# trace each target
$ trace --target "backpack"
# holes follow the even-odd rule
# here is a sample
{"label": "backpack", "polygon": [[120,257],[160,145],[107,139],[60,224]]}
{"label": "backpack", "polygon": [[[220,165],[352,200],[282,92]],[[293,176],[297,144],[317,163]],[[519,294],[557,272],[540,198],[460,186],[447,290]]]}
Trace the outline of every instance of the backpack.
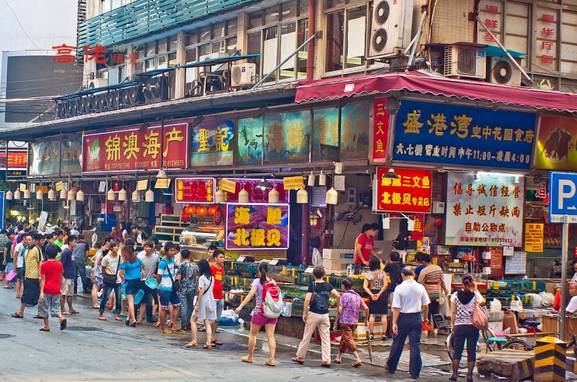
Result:
{"label": "backpack", "polygon": [[274,281],[268,281],[263,285],[262,306],[262,313],[265,317],[272,318],[278,318],[281,314],[283,306],[283,297],[279,287]]}

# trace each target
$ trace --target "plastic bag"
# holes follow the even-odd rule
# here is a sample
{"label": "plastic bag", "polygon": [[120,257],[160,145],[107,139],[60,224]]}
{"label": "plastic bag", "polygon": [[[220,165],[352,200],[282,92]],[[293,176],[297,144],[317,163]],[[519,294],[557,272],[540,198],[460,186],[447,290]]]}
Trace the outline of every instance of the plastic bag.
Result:
{"label": "plastic bag", "polygon": [[510,310],[516,312],[520,313],[523,312],[523,304],[521,300],[520,300],[518,296],[513,295],[512,298],[510,306]]}
{"label": "plastic bag", "polygon": [[494,298],[490,303],[490,312],[493,313],[501,312],[502,308],[502,305],[499,299]]}
{"label": "plastic bag", "polygon": [[543,305],[543,298],[539,294],[533,293],[529,293],[524,296],[528,297],[531,303],[531,306],[534,308],[541,308]]}
{"label": "plastic bag", "polygon": [[552,306],[555,297],[552,293],[546,292],[540,292],[539,295],[542,299],[542,305],[543,307],[547,307]]}

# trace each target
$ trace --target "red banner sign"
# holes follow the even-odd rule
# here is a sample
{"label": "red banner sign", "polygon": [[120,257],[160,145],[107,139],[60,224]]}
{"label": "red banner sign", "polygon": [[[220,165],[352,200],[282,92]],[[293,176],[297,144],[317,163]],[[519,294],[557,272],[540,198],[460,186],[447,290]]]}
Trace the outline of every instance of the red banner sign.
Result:
{"label": "red banner sign", "polygon": [[161,168],[178,169],[183,169],[187,167],[188,127],[186,123],[141,128],[94,134],[83,135],[83,159],[82,168],[83,172],[119,172],[135,170],[153,170]]}
{"label": "red banner sign", "polygon": [[373,136],[371,158],[373,162],[384,162],[387,158],[387,154],[389,130],[389,122],[390,124],[389,114],[386,108],[387,98],[377,98],[374,100],[373,123]]}
{"label": "red banner sign", "polygon": [[432,171],[428,170],[400,168],[395,168],[395,176],[388,175],[388,169],[384,167],[378,167],[375,182],[376,197],[374,203],[376,211],[391,212],[420,213],[430,213],[432,201]]}
{"label": "red banner sign", "polygon": [[[28,153],[26,150],[22,151],[8,151],[8,153],[4,150],[0,150],[0,168],[4,169],[8,168],[9,169],[27,169],[28,165]],[[6,157],[9,159],[6,161]]]}
{"label": "red banner sign", "polygon": [[210,204],[214,203],[216,180],[215,178],[177,178],[175,182],[175,200],[177,203],[200,204]]}

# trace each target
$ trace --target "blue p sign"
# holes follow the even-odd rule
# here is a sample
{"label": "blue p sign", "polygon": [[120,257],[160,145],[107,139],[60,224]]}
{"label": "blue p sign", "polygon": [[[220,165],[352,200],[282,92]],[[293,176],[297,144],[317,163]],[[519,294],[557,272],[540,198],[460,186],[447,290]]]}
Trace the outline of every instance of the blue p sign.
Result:
{"label": "blue p sign", "polygon": [[550,222],[577,222],[577,173],[551,172],[549,182],[549,194],[550,198],[549,205],[549,214]]}

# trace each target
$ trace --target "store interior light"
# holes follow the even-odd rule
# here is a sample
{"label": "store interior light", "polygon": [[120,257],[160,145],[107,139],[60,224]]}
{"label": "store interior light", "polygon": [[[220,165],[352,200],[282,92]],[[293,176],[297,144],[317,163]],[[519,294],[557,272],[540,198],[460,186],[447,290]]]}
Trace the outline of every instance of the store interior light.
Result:
{"label": "store interior light", "polygon": [[19,189],[15,189],[17,190],[15,191],[13,197],[14,195],[14,200],[20,200],[21,198],[21,193]]}
{"label": "store interior light", "polygon": [[123,202],[127,200],[127,193],[123,186],[123,188],[119,191],[118,196],[118,201],[119,201]]}
{"label": "store interior light", "polygon": [[115,193],[113,189],[109,189],[107,193],[107,200],[110,201],[114,201],[115,199]]}
{"label": "store interior light", "polygon": [[60,199],[66,199],[67,197],[67,192],[65,188],[63,188],[60,192]]}
{"label": "store interior light", "polygon": [[48,190],[48,199],[51,201],[55,201],[56,199],[56,194],[53,188],[50,188],[49,192]]}
{"label": "store interior light", "polygon": [[152,189],[148,189],[145,194],[145,202],[150,203],[154,202],[154,191]]}
{"label": "store interior light", "polygon": [[31,193],[29,188],[26,188],[23,193],[24,200],[25,199],[30,199],[31,197]]}
{"label": "store interior light", "polygon": [[132,202],[139,202],[140,200],[140,196],[138,190],[134,190],[131,195],[131,198]]}
{"label": "store interior light", "polygon": [[327,181],[326,173],[325,175],[321,169],[321,171],[319,175],[319,186],[325,186]]}
{"label": "store interior light", "polygon": [[241,203],[249,203],[249,194],[243,186],[238,195],[238,202]]}
{"label": "store interior light", "polygon": [[268,201],[270,204],[274,204],[279,203],[280,198],[280,194],[274,187],[269,191],[268,196]]}
{"label": "store interior light", "polygon": [[5,199],[8,200],[12,200],[13,198],[13,194],[11,190],[8,190],[5,195]]}
{"label": "store interior light", "polygon": [[302,188],[297,191],[297,203],[300,204],[307,204],[308,202],[308,192],[303,188]]}
{"label": "store interior light", "polygon": [[42,200],[43,198],[43,193],[41,189],[39,188],[36,193],[36,199],[38,200]]}
{"label": "store interior light", "polygon": [[308,185],[310,187],[314,187],[315,185],[315,176],[313,172],[311,170],[311,172],[308,176],[307,186]]}
{"label": "store interior light", "polygon": [[329,205],[337,205],[338,203],[338,191],[333,187],[331,187],[326,193],[326,204]]}
{"label": "store interior light", "polygon": [[76,194],[76,200],[79,202],[84,202],[85,198],[85,194],[84,193],[80,188]]}
{"label": "store interior light", "polygon": [[67,201],[74,201],[75,199],[75,193],[71,188],[67,193]]}

